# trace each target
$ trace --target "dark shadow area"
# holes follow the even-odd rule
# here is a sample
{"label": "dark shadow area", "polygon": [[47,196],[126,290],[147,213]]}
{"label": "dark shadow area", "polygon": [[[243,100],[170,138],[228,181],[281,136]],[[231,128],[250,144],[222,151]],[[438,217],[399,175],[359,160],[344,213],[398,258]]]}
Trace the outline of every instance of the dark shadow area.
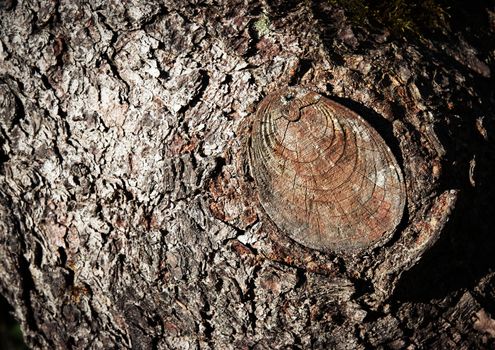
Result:
{"label": "dark shadow area", "polygon": [[270,15],[275,18],[279,18],[283,17],[288,13],[294,9],[300,1],[298,0],[271,0],[267,1],[267,3],[271,11]]}
{"label": "dark shadow area", "polygon": [[[361,29],[366,32],[389,33],[396,39],[405,39],[420,42],[423,38],[434,39],[448,43],[450,34],[461,31],[469,41],[476,41],[476,47],[487,50],[491,49],[494,38],[479,30],[480,24],[490,21],[486,9],[495,6],[495,1],[474,0],[469,2],[458,0],[434,0],[416,1],[398,0],[394,1],[362,0],[313,0],[311,4],[315,17],[320,20],[323,30],[322,34],[324,38],[339,38],[338,34],[342,26],[334,19],[342,17],[338,13],[342,8],[346,23],[351,24],[357,36]],[[368,42],[361,42],[362,48],[367,49]]]}
{"label": "dark shadow area", "polygon": [[[447,152],[443,160],[439,191],[456,189],[460,191],[456,207],[439,240],[412,269],[404,273],[394,295],[396,302],[428,302],[433,299],[443,298],[453,292],[475,287],[484,276],[495,270],[495,102],[494,83],[495,65],[492,51],[495,46],[495,30],[494,19],[490,17],[488,10],[495,11],[495,1],[474,0],[469,2],[438,0],[429,0],[422,3],[401,1],[387,2],[352,0],[338,0],[316,1],[312,3],[313,15],[317,18],[322,29],[320,34],[329,52],[336,61],[345,54],[350,52],[366,55],[370,49],[379,49],[383,43],[395,41],[402,45],[412,45],[426,61],[417,63],[414,80],[421,94],[436,108],[435,113],[439,117],[433,129]],[[332,97],[337,101],[362,115],[387,141],[398,160],[402,163],[398,146],[392,133],[391,126],[380,116],[352,101]],[[346,40],[341,30],[350,26],[357,41]],[[471,56],[463,53],[462,42],[476,50]],[[495,314],[495,300],[484,305],[490,313]],[[466,80],[462,81],[456,80],[451,72],[460,71]],[[438,67],[444,67],[446,73],[437,75],[432,62]],[[436,92],[434,87],[447,83],[448,88]]]}
{"label": "dark shadow area", "polygon": [[420,261],[410,270],[403,274],[395,291],[395,299],[399,301],[428,302],[432,299],[441,299],[451,292],[464,288],[471,287],[476,280],[476,275],[469,263],[468,258],[471,253],[456,244],[456,241],[463,240],[462,235],[459,235],[458,229],[458,225],[462,223],[463,202],[467,199],[461,194],[458,202],[459,206],[456,209],[456,215],[450,221],[442,233],[441,237],[431,250],[424,254]]}
{"label": "dark shadow area", "polygon": [[[470,77],[458,91],[453,91],[451,100],[456,102],[449,111],[445,109],[446,123],[438,125],[435,130],[447,152],[442,183],[443,190],[453,188],[461,190],[456,208],[438,242],[422,259],[417,265],[403,275],[395,295],[398,301],[426,302],[435,298],[442,298],[454,291],[474,288],[482,277],[495,270],[495,141],[493,137],[495,132],[495,101],[493,89],[493,78],[483,77],[456,62],[454,64],[451,57],[430,51],[429,54],[461,71]],[[472,32],[471,27],[461,27],[473,22],[463,20],[461,15],[465,10],[453,5],[451,10],[457,13],[460,19],[454,24],[462,34],[481,48],[479,57],[483,57],[486,43],[493,43],[493,36],[482,43],[484,37],[488,36],[488,30],[479,23],[477,33]],[[495,300],[483,305],[488,311],[495,315]],[[480,6],[477,13],[471,13],[471,20],[482,18]],[[476,1],[464,7],[468,8],[481,4]],[[465,93],[470,88],[474,90],[472,94]],[[494,68],[492,63],[492,77]]]}
{"label": "dark shadow area", "polygon": [[[450,292],[466,288],[473,288],[483,276],[495,270],[495,168],[495,144],[493,140],[484,142],[483,146],[471,144],[470,147],[478,150],[473,156],[472,180],[474,185],[467,179],[468,183],[460,183],[461,190],[455,211],[436,245],[426,254],[418,264],[404,274],[396,290],[396,298],[401,301],[414,301],[425,302],[435,298],[442,298]],[[488,307],[495,315],[495,299]],[[450,178],[450,184],[457,183],[459,179]],[[470,169],[463,169],[468,177]],[[491,127],[490,136],[495,131]]]}
{"label": "dark shadow area", "polygon": [[13,309],[8,303],[6,299],[0,294],[0,349],[5,350],[21,350],[28,349],[23,340],[23,338],[19,323],[12,317],[11,313]]}
{"label": "dark shadow area", "polygon": [[[440,239],[430,251],[425,254],[419,263],[403,275],[395,294],[398,301],[427,302],[432,299],[445,297],[449,293],[463,289],[472,289],[477,285],[482,277],[495,270],[495,129],[495,98],[493,77],[483,77],[456,62],[450,57],[442,53],[436,53],[425,49],[429,55],[463,72],[468,78],[459,89],[451,92],[451,101],[455,101],[454,105],[444,111],[445,120],[435,126],[435,131],[446,151],[441,187],[442,190],[459,189],[460,193],[456,207]],[[476,41],[487,34],[488,30],[479,23],[479,33],[474,35],[468,26],[462,33]],[[484,305],[491,313],[495,315],[495,300]],[[462,30],[461,23],[469,23],[461,18],[457,24],[458,29]],[[472,13],[472,18],[480,18],[483,16]],[[467,89],[472,89],[473,93],[467,93]],[[495,71],[492,63],[491,71]],[[452,11],[457,11],[453,5]]]}

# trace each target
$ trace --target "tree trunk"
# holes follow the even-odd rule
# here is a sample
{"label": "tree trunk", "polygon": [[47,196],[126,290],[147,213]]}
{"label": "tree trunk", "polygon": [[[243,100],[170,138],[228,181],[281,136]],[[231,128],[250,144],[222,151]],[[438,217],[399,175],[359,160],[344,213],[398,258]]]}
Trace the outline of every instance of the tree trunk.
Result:
{"label": "tree trunk", "polygon": [[[492,87],[494,12],[475,7],[485,36],[473,31],[479,28],[445,28],[433,38],[403,39],[369,24],[357,25],[332,1],[310,2],[254,0],[131,2],[3,1],[0,16],[0,121],[2,145],[0,183],[0,291],[14,308],[30,348],[69,348],[248,349],[313,348],[317,349],[418,348],[489,348],[495,346],[495,262],[493,165],[494,158],[493,117],[495,98]],[[352,108],[378,130],[397,157],[403,171],[407,194],[406,211],[393,238],[384,245],[360,254],[321,252],[299,245],[278,229],[262,210],[247,162],[246,145],[257,104],[270,92],[294,85],[306,87]]]}

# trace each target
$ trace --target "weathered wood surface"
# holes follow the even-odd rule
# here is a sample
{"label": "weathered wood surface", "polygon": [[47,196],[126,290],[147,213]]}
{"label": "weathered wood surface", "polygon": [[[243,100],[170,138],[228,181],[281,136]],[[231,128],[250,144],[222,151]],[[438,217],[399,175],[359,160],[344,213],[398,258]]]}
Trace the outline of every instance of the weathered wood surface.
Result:
{"label": "weathered wood surface", "polygon": [[255,179],[261,206],[277,227],[297,242],[314,249],[330,252],[358,252],[373,248],[389,239],[402,218],[406,196],[401,170],[393,154],[377,131],[357,114],[339,104],[305,88],[290,88],[268,95],[260,104],[250,132],[248,147],[250,171]]}
{"label": "weathered wood surface", "polygon": [[[493,252],[495,248],[492,165],[495,160],[493,142],[493,51],[482,37],[448,27],[433,40],[425,38],[414,43],[392,37],[385,31],[351,26],[343,11],[324,2],[223,1],[106,2],[40,1],[3,1],[0,16],[0,123],[2,144],[0,186],[0,291],[15,308],[28,344],[34,348],[150,348],[173,349],[210,348],[314,348],[361,349],[378,347],[397,348],[478,348],[494,346],[495,282]],[[246,129],[264,95],[290,85],[310,86],[348,106],[374,125],[399,157],[407,192],[407,207],[398,231],[387,244],[364,255],[348,256],[318,252],[296,244],[265,219],[257,203],[256,189],[249,177],[243,145],[248,134]],[[493,37],[493,13],[484,13],[481,25]]]}

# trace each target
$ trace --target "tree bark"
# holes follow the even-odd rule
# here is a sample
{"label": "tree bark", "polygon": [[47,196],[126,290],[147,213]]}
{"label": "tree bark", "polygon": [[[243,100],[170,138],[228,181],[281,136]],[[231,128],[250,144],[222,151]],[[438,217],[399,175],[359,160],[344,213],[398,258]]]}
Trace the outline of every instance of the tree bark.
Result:
{"label": "tree bark", "polygon": [[[431,38],[402,39],[374,26],[352,24],[342,9],[328,1],[314,2],[241,0],[136,2],[3,1],[0,16],[0,126],[1,130],[0,217],[0,291],[14,308],[29,347],[36,348],[278,349],[282,348],[347,349],[388,348],[492,348],[495,344],[494,206],[495,190],[492,179],[494,155],[493,127],[495,98],[492,87],[494,11],[477,8],[485,36],[454,26]],[[257,190],[249,174],[245,150],[251,121],[258,103],[266,94],[292,85],[305,86],[348,106],[372,124],[384,137],[401,164],[407,188],[407,208],[398,230],[387,244],[362,254],[321,253],[295,243],[272,224],[258,204]]]}

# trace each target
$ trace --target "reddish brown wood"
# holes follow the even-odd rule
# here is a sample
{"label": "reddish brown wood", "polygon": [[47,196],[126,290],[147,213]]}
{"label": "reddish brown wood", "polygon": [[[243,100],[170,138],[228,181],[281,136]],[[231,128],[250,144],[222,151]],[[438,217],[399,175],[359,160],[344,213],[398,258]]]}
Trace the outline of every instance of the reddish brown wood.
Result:
{"label": "reddish brown wood", "polygon": [[251,170],[258,186],[261,205],[275,224],[297,242],[314,249],[336,251],[362,250],[384,242],[392,235],[402,216],[406,199],[405,186],[400,168],[391,151],[379,134],[361,117],[347,108],[314,92],[298,87],[268,95],[260,105],[252,130],[250,149]]}

